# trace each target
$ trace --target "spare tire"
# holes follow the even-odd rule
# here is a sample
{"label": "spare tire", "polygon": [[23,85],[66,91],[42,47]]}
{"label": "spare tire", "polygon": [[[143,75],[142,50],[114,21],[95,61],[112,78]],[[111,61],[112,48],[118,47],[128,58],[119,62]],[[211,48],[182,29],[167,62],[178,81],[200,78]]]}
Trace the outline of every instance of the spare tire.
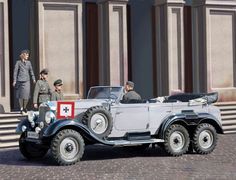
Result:
{"label": "spare tire", "polygon": [[88,109],[85,113],[82,120],[83,124],[87,125],[88,127],[94,135],[95,134],[97,137],[102,138],[107,137],[111,132],[113,125],[112,116],[110,112],[102,106],[96,106]]}

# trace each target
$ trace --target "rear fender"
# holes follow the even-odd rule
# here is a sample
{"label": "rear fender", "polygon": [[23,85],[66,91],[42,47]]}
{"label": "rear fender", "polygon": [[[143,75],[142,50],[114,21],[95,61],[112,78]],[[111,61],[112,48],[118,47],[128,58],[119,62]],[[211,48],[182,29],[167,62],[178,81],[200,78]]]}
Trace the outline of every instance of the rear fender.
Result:
{"label": "rear fender", "polygon": [[208,123],[212,125],[216,128],[217,132],[218,133],[222,134],[223,132],[222,126],[220,122],[217,118],[210,114],[206,113],[201,113],[197,114],[193,112],[190,114],[179,114],[170,116],[164,120],[160,127],[158,131],[158,136],[163,139],[165,134],[165,131],[173,124],[178,123],[185,126],[196,126],[201,123]]}

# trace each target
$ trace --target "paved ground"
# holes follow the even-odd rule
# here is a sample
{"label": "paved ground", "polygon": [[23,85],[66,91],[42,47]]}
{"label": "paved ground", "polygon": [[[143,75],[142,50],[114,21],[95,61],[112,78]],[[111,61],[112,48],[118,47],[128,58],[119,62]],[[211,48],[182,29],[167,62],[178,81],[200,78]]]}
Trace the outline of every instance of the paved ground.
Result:
{"label": "paved ground", "polygon": [[188,154],[181,157],[169,157],[164,151],[159,148],[154,149],[150,148],[144,152],[136,153],[127,152],[120,148],[105,147],[97,146],[91,146],[86,149],[83,160],[74,166],[60,167],[56,165],[50,155],[50,153],[43,159],[31,162],[24,159],[17,148],[13,149],[4,149],[0,150],[0,179],[80,179],[86,179],[90,180],[97,179],[128,179],[200,179],[210,179],[214,180],[219,179],[236,179],[236,134],[229,135],[220,135],[218,145],[213,154],[207,155]]}

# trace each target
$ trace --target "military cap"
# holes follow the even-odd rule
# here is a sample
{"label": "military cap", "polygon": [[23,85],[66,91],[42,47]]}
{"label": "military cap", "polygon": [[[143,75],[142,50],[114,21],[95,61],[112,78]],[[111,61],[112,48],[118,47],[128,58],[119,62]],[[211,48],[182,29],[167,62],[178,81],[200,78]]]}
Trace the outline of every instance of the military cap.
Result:
{"label": "military cap", "polygon": [[61,79],[56,79],[58,80],[54,81],[54,86],[58,85],[59,86],[63,85],[63,83]]}
{"label": "military cap", "polygon": [[42,69],[40,73],[41,74],[48,74],[49,70],[48,72],[48,69],[44,68],[46,69]]}
{"label": "military cap", "polygon": [[22,49],[21,54],[25,53],[28,54],[31,52],[27,49],[23,50]]}
{"label": "military cap", "polygon": [[132,86],[130,87],[134,88],[134,83],[131,81],[127,81],[126,84],[127,85]]}

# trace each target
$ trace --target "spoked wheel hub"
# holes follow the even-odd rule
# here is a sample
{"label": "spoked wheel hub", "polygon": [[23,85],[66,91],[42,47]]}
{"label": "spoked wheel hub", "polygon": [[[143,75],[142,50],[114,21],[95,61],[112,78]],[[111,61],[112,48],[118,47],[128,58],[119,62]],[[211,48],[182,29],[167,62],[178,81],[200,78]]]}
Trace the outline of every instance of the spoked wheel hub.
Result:
{"label": "spoked wheel hub", "polygon": [[67,143],[69,144],[66,144],[65,149],[68,153],[72,152],[74,148],[72,144],[71,143]]}
{"label": "spoked wheel hub", "polygon": [[209,130],[206,130],[202,131],[199,135],[199,144],[202,148],[206,149],[212,146],[213,142],[213,136],[212,132],[209,131]]}
{"label": "spoked wheel hub", "polygon": [[171,146],[173,150],[178,151],[179,151],[184,147],[185,143],[185,139],[184,135],[180,132],[175,132],[171,134],[170,139],[170,146]]}
{"label": "spoked wheel hub", "polygon": [[100,113],[96,113],[98,114],[94,114],[91,119],[91,127],[93,131],[97,134],[101,134],[105,132],[108,126],[108,121],[107,117],[104,114]]}
{"label": "spoked wheel hub", "polygon": [[69,137],[64,139],[63,139],[60,145],[60,150],[61,154],[65,159],[69,160],[74,158],[78,155],[79,151],[79,145],[77,141],[73,137]]}

